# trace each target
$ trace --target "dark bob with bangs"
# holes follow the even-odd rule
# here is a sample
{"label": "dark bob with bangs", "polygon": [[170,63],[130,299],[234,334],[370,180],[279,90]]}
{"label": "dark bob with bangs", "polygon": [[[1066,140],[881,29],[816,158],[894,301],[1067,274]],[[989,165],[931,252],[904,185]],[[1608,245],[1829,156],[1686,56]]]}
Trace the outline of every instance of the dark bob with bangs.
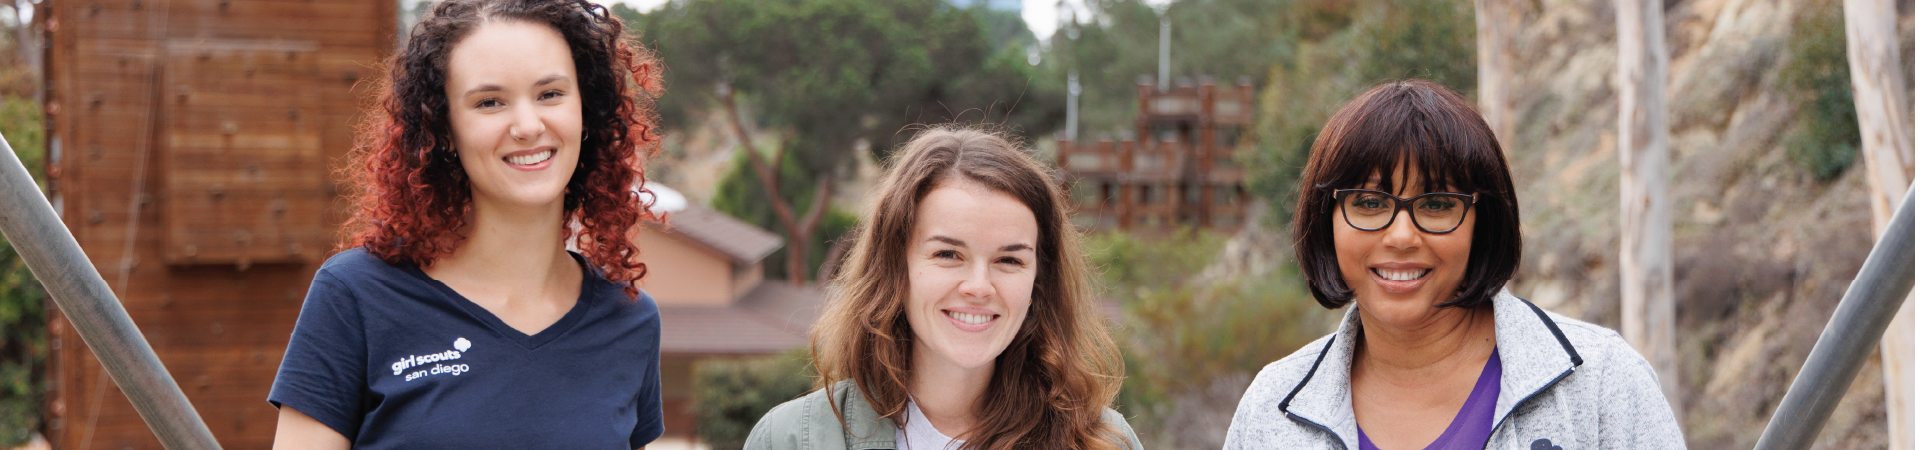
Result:
{"label": "dark bob with bangs", "polygon": [[1485,121],[1461,96],[1445,87],[1423,80],[1406,80],[1377,86],[1349,102],[1331,117],[1311,147],[1310,159],[1302,174],[1292,233],[1297,260],[1316,300],[1329,309],[1341,308],[1353,300],[1353,291],[1343,282],[1333,240],[1336,206],[1331,193],[1337,189],[1359,188],[1378,176],[1378,191],[1397,192],[1391,174],[1400,168],[1423,179],[1422,193],[1447,191],[1480,195],[1470,211],[1476,214],[1468,267],[1455,298],[1438,306],[1472,308],[1488,303],[1511,278],[1520,262],[1522,243],[1515,193],[1503,150]]}

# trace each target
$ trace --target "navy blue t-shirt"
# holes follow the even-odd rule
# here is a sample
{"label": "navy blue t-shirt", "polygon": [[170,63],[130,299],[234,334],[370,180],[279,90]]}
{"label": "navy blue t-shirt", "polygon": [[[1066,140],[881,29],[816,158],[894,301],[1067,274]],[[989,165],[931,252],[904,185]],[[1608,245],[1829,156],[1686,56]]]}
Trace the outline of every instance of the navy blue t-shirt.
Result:
{"label": "navy blue t-shirt", "polygon": [[392,266],[358,248],[331,257],[315,276],[268,399],[273,405],[291,407],[334,429],[363,449],[473,448],[635,449],[663,434],[659,370],[660,317],[654,301],[643,293],[637,302],[586,265],[580,300],[559,321],[529,337],[411,265]]}

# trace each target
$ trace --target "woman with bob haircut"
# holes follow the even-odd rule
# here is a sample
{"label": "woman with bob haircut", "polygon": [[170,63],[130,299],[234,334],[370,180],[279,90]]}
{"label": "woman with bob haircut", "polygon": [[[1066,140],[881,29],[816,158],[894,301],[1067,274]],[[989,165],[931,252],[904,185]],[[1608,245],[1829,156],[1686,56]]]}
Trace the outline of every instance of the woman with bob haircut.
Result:
{"label": "woman with bob haircut", "polygon": [[811,351],[822,389],[772,409],[753,428],[744,448],[759,450],[782,449],[1141,449],[1141,445],[1121,415],[1107,408],[1119,388],[1123,371],[1118,352],[1093,304],[1091,276],[1060,191],[1053,179],[1016,144],[994,134],[956,126],[925,129],[898,151],[875,191],[842,270],[833,281],[828,306],[813,330]]}
{"label": "woman with bob haircut", "polygon": [[445,0],[412,29],[405,47],[388,61],[388,74],[346,169],[353,210],[342,247],[315,275],[269,397],[279,411],[275,449],[543,448],[634,450],[662,434],[659,364],[660,321],[656,305],[633,284],[647,272],[627,234],[640,221],[654,219],[635,190],[643,181],[642,163],[657,143],[652,105],[661,88],[653,55],[628,41],[622,26],[604,7],[582,0]]}
{"label": "woman with bob haircut", "polygon": [[1299,198],[1292,228],[1296,256],[1313,296],[1327,309],[1348,307],[1338,330],[1263,368],[1244,395],[1226,437],[1226,449],[1561,449],[1679,449],[1686,445],[1650,364],[1613,331],[1545,311],[1503,289],[1522,258],[1520,224],[1514,188],[1502,149],[1484,120],[1456,93],[1428,81],[1410,80],[1377,86],[1349,102],[1330,119],[1315,142],[1299,185]]}

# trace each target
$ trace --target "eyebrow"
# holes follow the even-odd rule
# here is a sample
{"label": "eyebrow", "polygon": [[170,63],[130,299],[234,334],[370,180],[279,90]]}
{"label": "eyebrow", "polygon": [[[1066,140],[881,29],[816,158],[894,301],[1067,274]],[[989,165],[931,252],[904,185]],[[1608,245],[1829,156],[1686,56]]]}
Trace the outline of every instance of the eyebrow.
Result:
{"label": "eyebrow", "polygon": [[[482,92],[496,92],[505,90],[501,86],[493,84],[485,84],[469,90],[462,94],[463,97],[472,94]],[[569,79],[566,75],[554,74],[542,78],[536,81],[533,86],[541,86]]]}
{"label": "eyebrow", "polygon": [[[966,243],[961,240],[949,237],[936,235],[929,238],[928,241],[936,241],[960,247],[967,247]],[[1024,243],[1017,243],[1001,247],[998,251],[1006,252],[1010,252],[1026,250],[1030,251],[1035,249],[1031,246]]]}
{"label": "eyebrow", "polygon": [[505,90],[501,86],[492,84],[486,84],[474,88],[467,91],[462,94],[462,97],[481,92],[495,92]]}

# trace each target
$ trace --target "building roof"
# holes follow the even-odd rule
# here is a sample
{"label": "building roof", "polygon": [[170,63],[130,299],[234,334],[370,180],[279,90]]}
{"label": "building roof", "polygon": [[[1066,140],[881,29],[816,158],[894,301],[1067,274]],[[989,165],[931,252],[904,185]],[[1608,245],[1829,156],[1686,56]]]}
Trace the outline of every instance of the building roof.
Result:
{"label": "building roof", "polygon": [[686,236],[697,242],[729,257],[736,263],[747,264],[758,262],[784,245],[781,237],[723,213],[699,206],[687,205],[684,209],[668,214],[666,230]]}
{"label": "building roof", "polygon": [[792,286],[783,281],[767,281],[760,283],[731,306],[664,306],[660,308],[662,324],[661,337],[661,352],[667,354],[746,354],[775,353],[805,346],[808,342],[807,333],[821,312],[825,297],[823,291],[813,286]]}

